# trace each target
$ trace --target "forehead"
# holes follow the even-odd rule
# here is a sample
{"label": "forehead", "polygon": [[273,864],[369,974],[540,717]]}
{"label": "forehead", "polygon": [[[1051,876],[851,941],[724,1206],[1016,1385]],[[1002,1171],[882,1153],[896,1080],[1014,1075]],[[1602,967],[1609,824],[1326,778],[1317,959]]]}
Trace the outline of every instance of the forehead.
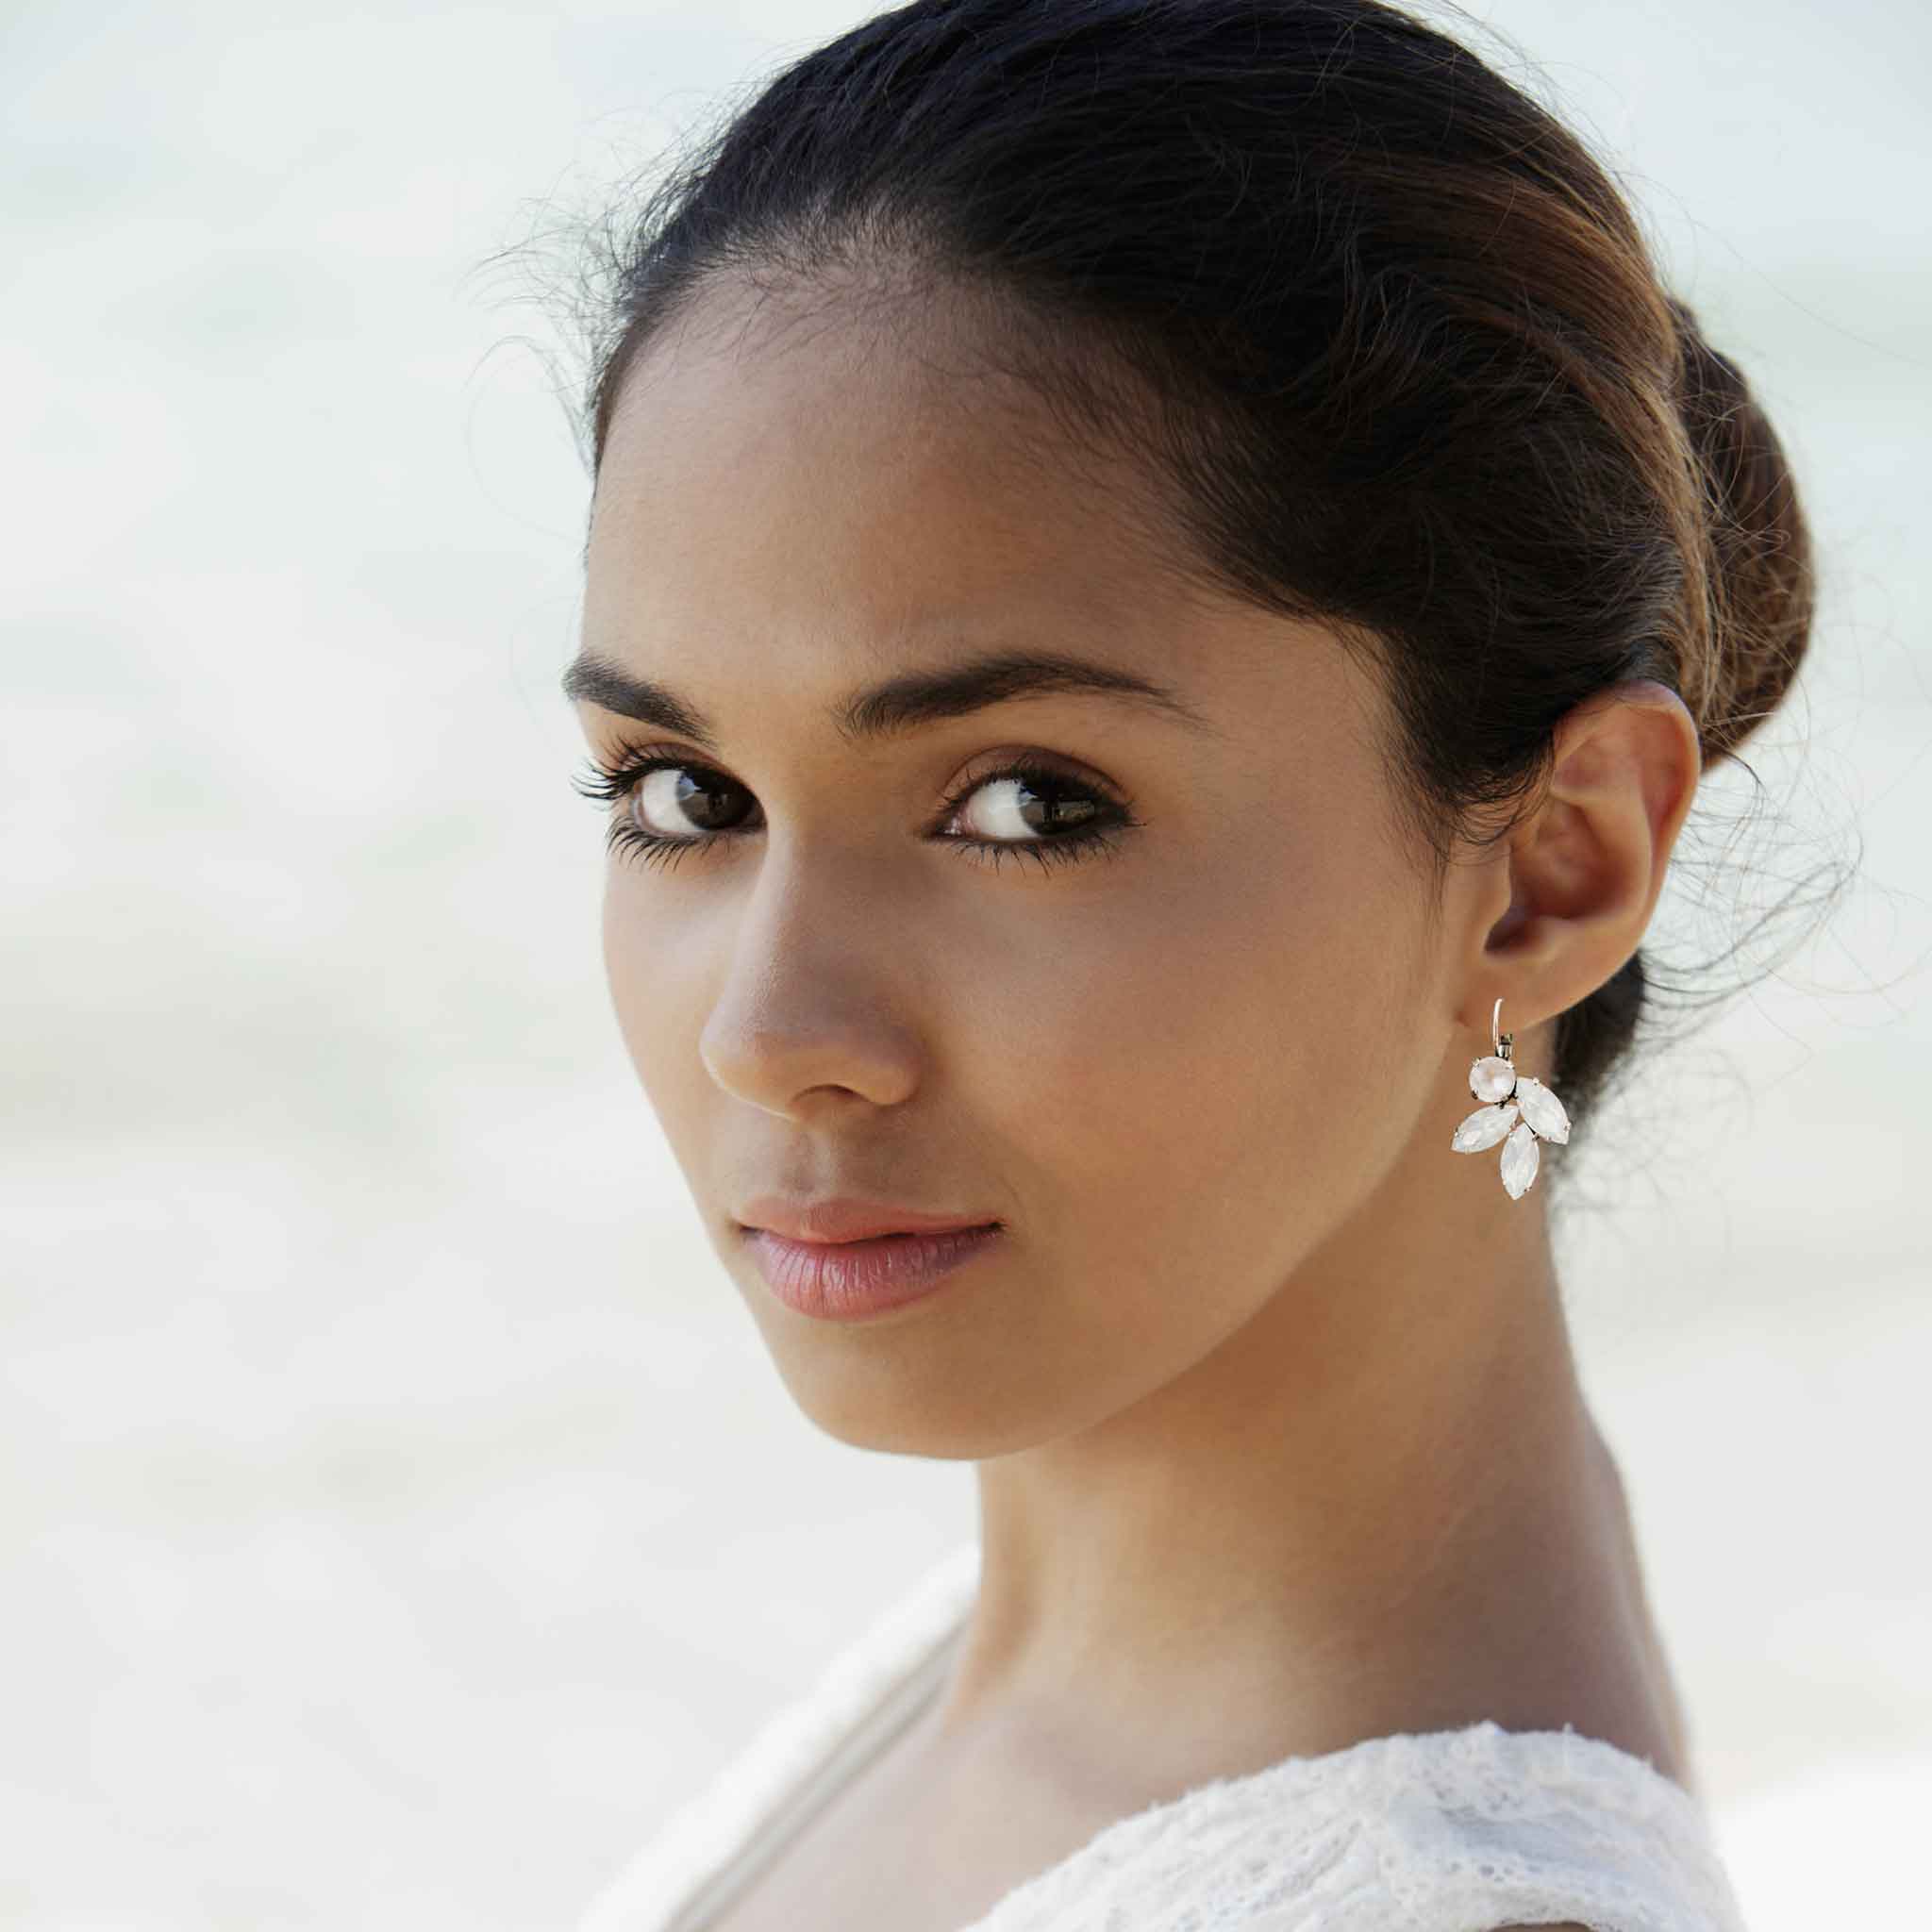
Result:
{"label": "forehead", "polygon": [[808,309],[725,289],[633,364],[614,411],[599,473],[587,558],[585,644],[613,658],[689,657],[782,647],[790,662],[834,659],[841,676],[903,662],[908,635],[925,629],[1022,631],[1045,643],[1108,638],[1121,660],[1177,677],[1173,624],[1200,601],[1153,478],[1124,455],[1073,442],[1027,385],[982,366],[956,328],[869,317],[849,303]]}

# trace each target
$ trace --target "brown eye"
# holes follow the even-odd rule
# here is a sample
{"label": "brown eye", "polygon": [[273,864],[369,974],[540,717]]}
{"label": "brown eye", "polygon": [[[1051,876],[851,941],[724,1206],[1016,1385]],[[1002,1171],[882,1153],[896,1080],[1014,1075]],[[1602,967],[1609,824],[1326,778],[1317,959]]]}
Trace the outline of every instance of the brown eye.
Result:
{"label": "brown eye", "polygon": [[702,774],[702,768],[666,765],[648,771],[638,782],[632,794],[631,816],[652,836],[674,839],[703,835],[735,828],[745,816],[751,804],[750,793],[717,774]]}
{"label": "brown eye", "polygon": [[954,823],[965,825],[968,836],[992,842],[1062,837],[1079,830],[1106,812],[1106,802],[1072,780],[1039,772],[1024,771],[994,774],[977,783],[958,810]]}
{"label": "brown eye", "polygon": [[[1037,758],[1024,758],[974,778],[946,800],[944,822],[932,837],[994,868],[1011,857],[1027,857],[1043,869],[1111,851],[1124,833],[1141,824],[1124,800]],[[577,788],[593,801],[620,806],[607,825],[607,843],[612,852],[633,856],[642,863],[669,868],[687,857],[721,846],[740,830],[757,830],[763,823],[754,794],[722,773],[679,757],[641,753],[608,763],[593,758],[593,777]]]}

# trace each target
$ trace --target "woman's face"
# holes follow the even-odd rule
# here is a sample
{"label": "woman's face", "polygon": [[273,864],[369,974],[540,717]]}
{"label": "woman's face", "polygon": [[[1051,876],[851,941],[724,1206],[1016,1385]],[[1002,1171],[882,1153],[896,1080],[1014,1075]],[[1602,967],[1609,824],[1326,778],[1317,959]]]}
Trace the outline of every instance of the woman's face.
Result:
{"label": "woman's face", "polygon": [[[611,804],[619,826],[690,842],[650,863],[628,842],[612,848],[605,908],[605,958],[622,1035],[718,1250],[797,1402],[828,1433],[863,1446],[953,1457],[1008,1454],[1092,1425],[1179,1378],[1295,1284],[1297,1266],[1408,1158],[1453,1161],[1432,1097],[1454,1034],[1456,995],[1378,758],[1386,707],[1369,674],[1325,633],[1188,590],[1165,559],[1133,473],[1053,460],[1050,428],[1017,390],[935,377],[926,359],[850,319],[771,337],[758,316],[741,342],[691,328],[633,368],[601,464],[587,565],[584,653],[682,698],[680,729],[581,702],[592,757],[610,768],[646,753],[677,765]],[[755,1196],[808,1200],[842,1194],[1005,1224],[997,1243],[919,1301],[861,1322],[800,1314],[773,1293],[737,1222]],[[1169,691],[1180,712],[1137,692],[1051,686],[889,731],[841,730],[833,721],[864,687],[1008,653],[1051,654]],[[1016,760],[1051,774],[1016,784]]]}

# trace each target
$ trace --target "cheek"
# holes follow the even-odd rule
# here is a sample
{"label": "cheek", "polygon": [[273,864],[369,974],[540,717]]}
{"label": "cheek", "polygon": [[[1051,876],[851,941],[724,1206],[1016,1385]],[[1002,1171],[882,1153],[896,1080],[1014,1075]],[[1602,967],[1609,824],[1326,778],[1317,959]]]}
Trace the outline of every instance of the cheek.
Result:
{"label": "cheek", "polygon": [[642,976],[649,971],[648,945],[640,933],[637,923],[625,915],[616,881],[607,878],[602,915],[602,960],[615,1017],[632,1064],[647,1090],[652,1087],[652,1066],[658,1055],[648,1024],[656,1004],[647,997]]}
{"label": "cheek", "polygon": [[[1369,1191],[1403,1149],[1413,1072],[1402,1068],[1422,1012],[1414,965],[1422,912],[1414,889],[1381,857],[1311,838],[1306,850],[1225,855],[1173,870],[1156,891],[1108,899],[1073,931],[1054,923],[1063,944],[1034,963],[1039,991],[1011,985],[995,1024],[1010,1083],[1001,1109],[1017,1190],[1069,1284],[1119,1310],[1123,1298],[1139,1294],[1148,1322],[1242,1320]],[[1029,1171],[1041,1198],[1028,1203]]]}
{"label": "cheek", "polygon": [[687,1145],[683,1129],[709,1082],[694,1047],[703,1024],[703,952],[680,924],[668,924],[661,910],[654,910],[639,883],[614,869],[607,880],[602,917],[602,958],[614,1017],[633,1068],[648,1100],[681,1159]]}

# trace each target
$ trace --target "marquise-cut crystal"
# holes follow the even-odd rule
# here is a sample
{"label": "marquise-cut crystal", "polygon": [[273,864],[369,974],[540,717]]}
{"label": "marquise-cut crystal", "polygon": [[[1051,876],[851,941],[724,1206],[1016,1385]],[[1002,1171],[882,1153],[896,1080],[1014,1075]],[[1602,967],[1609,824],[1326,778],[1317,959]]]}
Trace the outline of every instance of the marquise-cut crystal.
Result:
{"label": "marquise-cut crystal", "polygon": [[1491,1103],[1500,1103],[1509,1097],[1517,1082],[1517,1074],[1513,1063],[1497,1056],[1486,1056],[1473,1062],[1470,1079],[1471,1091],[1477,1099]]}
{"label": "marquise-cut crystal", "polygon": [[1521,1107],[1523,1118],[1540,1138],[1560,1143],[1567,1142],[1570,1132],[1570,1122],[1565,1109],[1553,1091],[1534,1077],[1524,1075],[1518,1078],[1515,1096]]}
{"label": "marquise-cut crystal", "polygon": [[1506,1136],[1518,1122],[1518,1108],[1513,1100],[1503,1104],[1481,1108],[1469,1114],[1456,1129],[1451,1145],[1455,1151],[1479,1151],[1494,1145]]}
{"label": "marquise-cut crystal", "polygon": [[1500,1170],[1503,1185],[1512,1198],[1520,1198],[1534,1181],[1539,1165],[1537,1138],[1527,1123],[1520,1123],[1509,1134],[1503,1146]]}

